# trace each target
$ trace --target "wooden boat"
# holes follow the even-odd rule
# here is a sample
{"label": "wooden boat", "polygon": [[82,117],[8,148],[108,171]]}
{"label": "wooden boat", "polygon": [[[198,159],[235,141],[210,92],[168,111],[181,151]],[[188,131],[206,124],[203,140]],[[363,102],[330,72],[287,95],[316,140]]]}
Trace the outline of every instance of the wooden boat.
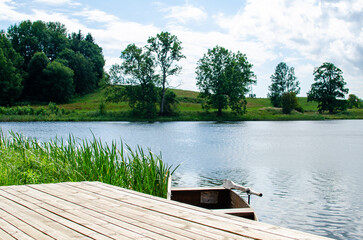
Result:
{"label": "wooden boat", "polygon": [[238,216],[257,221],[257,217],[254,211],[246,201],[232,189],[237,189],[247,193],[249,200],[251,194],[262,196],[262,194],[253,191],[249,188],[244,187],[236,184],[228,180],[224,180],[223,186],[219,187],[208,187],[186,188],[171,188],[171,194],[170,199],[176,201],[204,208],[210,209],[217,212]]}

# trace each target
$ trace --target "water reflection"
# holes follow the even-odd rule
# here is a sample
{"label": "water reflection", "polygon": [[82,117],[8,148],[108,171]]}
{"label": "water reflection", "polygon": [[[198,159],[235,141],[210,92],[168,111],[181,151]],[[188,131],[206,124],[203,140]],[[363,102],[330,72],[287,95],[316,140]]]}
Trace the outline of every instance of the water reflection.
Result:
{"label": "water reflection", "polygon": [[70,133],[79,138],[93,138],[92,133],[98,138],[109,143],[113,140],[122,140],[132,147],[138,145],[151,148],[154,153],[162,152],[163,158],[169,165],[180,166],[173,178],[173,185],[187,187],[221,185],[226,178],[243,185],[249,186],[265,195],[261,198],[252,197],[252,205],[261,221],[281,226],[339,239],[363,239],[363,177],[361,173],[363,169],[363,121],[334,121],[262,122],[241,122],[223,123],[201,122],[139,123],[117,122],[98,122],[76,123],[67,122],[43,123],[0,123],[0,126],[6,134],[10,129],[28,136],[36,137],[40,140],[49,140],[56,136],[66,138]]}
{"label": "water reflection", "polygon": [[[351,239],[354,237],[354,233],[352,233],[350,228],[347,229],[347,223],[351,222],[355,214],[351,208],[352,195],[356,195],[349,187],[350,185],[341,173],[336,171],[317,171],[312,173],[312,176],[310,181],[312,190],[316,200],[314,204],[316,207],[316,211],[311,212],[307,217],[314,220],[311,225],[318,229],[330,229],[330,231],[325,231],[325,235],[334,238],[347,239],[347,238]],[[361,208],[359,212],[362,212]]]}

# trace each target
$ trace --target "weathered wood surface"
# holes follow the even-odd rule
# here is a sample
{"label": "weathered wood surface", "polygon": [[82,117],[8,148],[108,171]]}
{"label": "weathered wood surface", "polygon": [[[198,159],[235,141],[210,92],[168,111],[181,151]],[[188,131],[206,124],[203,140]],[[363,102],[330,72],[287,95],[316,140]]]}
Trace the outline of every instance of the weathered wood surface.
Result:
{"label": "weathered wood surface", "polygon": [[296,231],[220,213],[156,197],[97,182],[79,182],[77,183],[66,183],[0,187],[0,239],[282,239],[325,239],[320,237]]}

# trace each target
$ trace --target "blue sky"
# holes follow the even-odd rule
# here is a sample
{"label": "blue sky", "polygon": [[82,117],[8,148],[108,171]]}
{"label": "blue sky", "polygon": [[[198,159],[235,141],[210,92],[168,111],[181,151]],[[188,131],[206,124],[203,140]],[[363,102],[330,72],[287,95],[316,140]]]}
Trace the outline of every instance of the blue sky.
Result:
{"label": "blue sky", "polygon": [[313,81],[313,69],[325,62],[331,62],[341,69],[350,92],[363,99],[363,0],[331,0],[327,1],[307,0],[194,0],[155,1],[139,0],[135,1],[111,0],[32,0],[0,0],[0,29],[6,30],[9,26],[24,20],[58,21],[66,25],[69,32],[75,32],[80,29],[85,34],[90,32],[103,50],[106,61],[106,71],[113,63],[120,63],[119,54],[130,42],[144,47],[148,38],[162,31],[167,31],[177,36],[182,41],[183,53],[187,57],[178,63],[183,67],[183,71],[171,80],[170,86],[190,90],[197,90],[195,76],[196,63],[208,49],[218,45],[234,51],[240,51],[246,54],[249,62],[254,65],[253,69],[257,77],[257,85],[253,86],[253,91],[259,97],[266,97],[271,82],[270,77],[278,63],[282,61],[295,68],[295,73],[301,84],[301,96],[305,96]]}

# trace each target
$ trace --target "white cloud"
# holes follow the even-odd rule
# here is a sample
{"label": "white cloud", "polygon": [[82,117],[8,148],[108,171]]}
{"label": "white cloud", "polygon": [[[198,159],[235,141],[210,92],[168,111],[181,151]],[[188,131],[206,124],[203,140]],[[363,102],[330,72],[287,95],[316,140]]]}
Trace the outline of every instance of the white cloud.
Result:
{"label": "white cloud", "polygon": [[109,14],[103,11],[97,10],[93,10],[85,9],[81,11],[74,14],[76,16],[81,16],[86,18],[90,21],[100,22],[103,23],[114,22],[119,20],[119,18],[111,14]]}
{"label": "white cloud", "polygon": [[[304,61],[298,61],[298,64],[305,64],[305,66],[295,66],[297,73],[303,76],[308,76],[308,70],[312,75],[311,64],[318,66],[327,61],[332,62],[337,66],[343,68],[348,72],[356,71],[363,75],[363,59],[362,55],[363,51],[363,1],[359,0],[345,1],[337,1],[299,0],[292,1],[288,0],[279,0],[275,1],[265,0],[248,0],[245,8],[233,16],[228,16],[220,15],[216,17],[216,23],[237,39],[248,42],[259,43],[265,52],[271,52],[277,55],[281,50],[283,54],[287,52],[293,52]],[[260,64],[270,61],[271,58],[265,57],[260,55],[264,61],[260,60]],[[346,80],[350,80],[348,73]]]}
{"label": "white cloud", "polygon": [[182,6],[176,6],[164,8],[163,11],[168,13],[165,18],[171,19],[179,23],[181,23],[185,24],[188,22],[193,21],[197,21],[197,22],[206,20],[207,18],[207,14],[203,9],[199,8],[187,3],[186,5]]}
{"label": "white cloud", "polygon": [[11,0],[1,0],[0,3],[0,20],[10,21],[14,21],[16,22],[21,20],[28,19],[28,15],[26,14],[20,13],[16,11],[15,2]]}
{"label": "white cloud", "polygon": [[80,5],[80,3],[74,2],[71,0],[34,0],[34,2],[43,4],[52,5],[63,5],[67,4],[72,5]]}
{"label": "white cloud", "polygon": [[41,20],[45,22],[51,22],[49,21],[55,22],[59,22],[65,25],[69,33],[70,32],[78,32],[81,28],[82,32],[89,32],[86,30],[89,30],[85,25],[81,23],[79,19],[75,18],[72,18],[71,16],[63,14],[64,13],[55,13],[57,12],[52,13],[42,10],[33,10],[33,14],[29,16],[28,20],[29,19],[33,21],[40,20]]}

